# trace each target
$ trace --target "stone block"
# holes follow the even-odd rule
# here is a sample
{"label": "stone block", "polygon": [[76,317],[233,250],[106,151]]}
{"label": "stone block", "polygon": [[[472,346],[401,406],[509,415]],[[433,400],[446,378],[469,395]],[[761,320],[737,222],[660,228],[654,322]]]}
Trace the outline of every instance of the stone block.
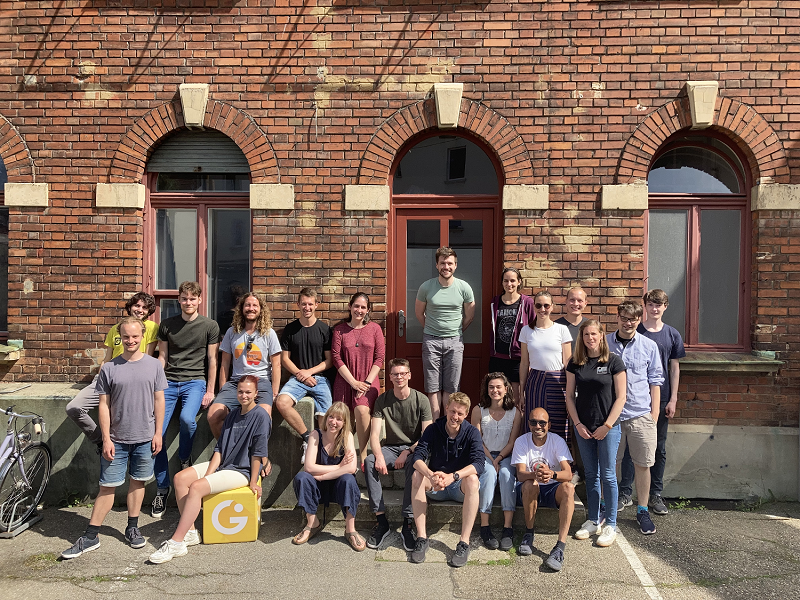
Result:
{"label": "stone block", "polygon": [[144,208],[145,202],[145,187],[143,184],[131,183],[98,183],[96,189],[96,206],[99,208],[135,208],[140,209]]}
{"label": "stone block", "polygon": [[202,83],[182,83],[179,87],[182,108],[183,112],[184,122],[187,127],[197,127],[202,128],[205,116],[207,103],[209,95],[209,85]]}
{"label": "stone block", "polygon": [[800,185],[780,184],[760,184],[752,188],[751,193],[751,210],[800,210]]}
{"label": "stone block", "polygon": [[345,210],[352,211],[378,211],[385,212],[390,209],[390,196],[391,194],[389,186],[377,185],[345,185]]}
{"label": "stone block", "polygon": [[633,183],[635,184],[602,185],[601,210],[634,210],[639,211],[648,209],[648,187],[646,183]]}
{"label": "stone block", "polygon": [[502,208],[505,210],[547,210],[549,206],[549,185],[503,185],[503,193]]}
{"label": "stone block", "polygon": [[714,116],[715,106],[719,85],[718,81],[711,80],[709,81],[687,81],[686,85],[689,102],[692,121],[692,129],[704,129],[710,126],[714,123]]}
{"label": "stone block", "polygon": [[434,83],[434,93],[437,115],[437,124],[440,129],[453,129],[457,127],[463,90],[463,83]]}
{"label": "stone block", "polygon": [[4,206],[48,207],[49,203],[49,187],[47,183],[16,183],[6,182],[4,187],[5,197]]}
{"label": "stone block", "polygon": [[250,208],[262,210],[294,210],[294,187],[290,184],[251,184],[249,188],[250,200]]}

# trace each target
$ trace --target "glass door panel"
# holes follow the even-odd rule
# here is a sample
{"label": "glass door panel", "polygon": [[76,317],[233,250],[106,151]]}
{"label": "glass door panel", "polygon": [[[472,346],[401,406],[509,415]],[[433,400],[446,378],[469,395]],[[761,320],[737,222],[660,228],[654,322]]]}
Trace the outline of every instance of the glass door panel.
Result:
{"label": "glass door panel", "polygon": [[406,341],[410,343],[422,343],[423,328],[416,318],[414,311],[417,292],[423,282],[436,276],[435,257],[436,250],[440,247],[440,220],[408,220],[406,232],[407,236],[406,261],[406,292],[405,296],[406,316]]}
{"label": "glass door panel", "polygon": [[474,321],[464,334],[464,343],[481,343],[482,336],[483,310],[482,288],[483,272],[483,222],[479,220],[458,220],[452,219],[448,221],[449,241],[449,246],[455,250],[458,256],[456,276],[469,284],[473,291],[476,304]]}
{"label": "glass door panel", "polygon": [[678,330],[682,337],[686,338],[687,282],[687,272],[688,232],[689,214],[688,210],[649,210],[648,259],[648,272],[647,289],[663,289],[669,297],[669,310],[664,313],[664,321]]}
{"label": "glass door panel", "polygon": [[182,281],[197,281],[197,211],[192,209],[157,209],[156,214],[156,259],[155,268],[156,289],[165,290],[176,289]]}
{"label": "glass door panel", "polygon": [[221,331],[227,331],[232,322],[234,308],[238,297],[250,290],[251,220],[249,209],[208,209],[208,246],[206,296],[209,303],[208,316],[218,322]]}
{"label": "glass door panel", "polygon": [[739,342],[739,306],[740,266],[741,210],[700,210],[700,266],[699,289],[699,342],[713,344],[735,344]]}

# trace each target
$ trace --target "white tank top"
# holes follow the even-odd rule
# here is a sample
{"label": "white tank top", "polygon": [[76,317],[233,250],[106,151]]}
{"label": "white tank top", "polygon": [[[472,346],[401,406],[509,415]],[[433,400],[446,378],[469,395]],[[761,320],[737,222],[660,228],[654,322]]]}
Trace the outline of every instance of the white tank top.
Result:
{"label": "white tank top", "polygon": [[515,407],[505,412],[502,419],[499,421],[495,420],[490,414],[489,409],[481,407],[481,431],[484,444],[490,452],[499,452],[508,444],[512,429],[517,409]]}

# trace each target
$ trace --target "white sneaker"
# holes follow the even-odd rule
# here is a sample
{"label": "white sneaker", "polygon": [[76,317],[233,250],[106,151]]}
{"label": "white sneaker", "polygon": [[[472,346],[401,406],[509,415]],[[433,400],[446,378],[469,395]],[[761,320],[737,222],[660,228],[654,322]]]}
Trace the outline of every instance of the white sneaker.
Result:
{"label": "white sneaker", "polygon": [[616,532],[615,528],[609,525],[602,528],[602,534],[597,538],[596,545],[602,547],[607,547],[612,545],[616,538]]}
{"label": "white sneaker", "polygon": [[597,524],[590,520],[586,520],[582,525],[579,530],[575,531],[574,538],[578,540],[584,540],[589,538],[590,536],[599,534],[601,530],[601,525]]}
{"label": "white sneaker", "polygon": [[175,542],[171,540],[164,541],[160,548],[149,557],[150,562],[157,564],[165,563],[171,560],[175,557],[186,555],[188,552],[186,543],[182,542]]}
{"label": "white sneaker", "polygon": [[190,529],[184,537],[183,542],[187,547],[190,546],[197,545],[201,543],[201,539],[199,533],[196,529]]}
{"label": "white sneaker", "polygon": [[305,455],[307,450],[308,444],[306,441],[303,441],[301,447],[301,456],[300,461],[301,465],[304,465],[305,461]]}

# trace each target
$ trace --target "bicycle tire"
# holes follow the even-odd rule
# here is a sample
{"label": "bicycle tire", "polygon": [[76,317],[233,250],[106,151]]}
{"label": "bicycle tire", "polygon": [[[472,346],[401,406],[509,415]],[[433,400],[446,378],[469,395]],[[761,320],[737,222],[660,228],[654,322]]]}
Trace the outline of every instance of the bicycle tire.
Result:
{"label": "bicycle tire", "polygon": [[18,460],[6,465],[0,473],[0,532],[11,531],[24,522],[35,511],[48,484],[52,465],[52,454],[47,444],[40,442],[33,442],[22,449],[21,458],[24,465],[26,476],[31,485],[29,487],[24,484]]}

